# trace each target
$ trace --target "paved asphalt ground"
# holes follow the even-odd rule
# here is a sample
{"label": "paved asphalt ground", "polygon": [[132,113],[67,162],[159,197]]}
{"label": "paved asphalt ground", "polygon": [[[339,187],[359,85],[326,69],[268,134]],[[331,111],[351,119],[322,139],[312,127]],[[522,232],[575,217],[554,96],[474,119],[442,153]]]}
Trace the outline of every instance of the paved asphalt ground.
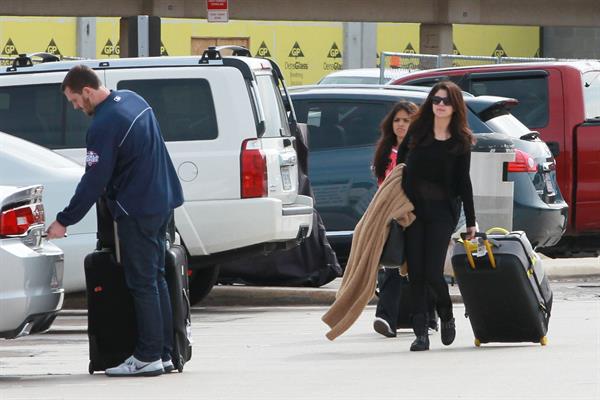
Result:
{"label": "paved asphalt ground", "polygon": [[[84,331],[86,319],[83,311],[64,312],[49,333],[0,342],[0,400],[93,399],[317,399],[529,399],[552,400],[575,399],[600,400],[600,280],[552,282],[555,300],[546,347],[531,343],[482,345],[479,349],[473,346],[473,335],[467,318],[457,317],[457,341],[450,347],[441,346],[438,333],[431,336],[432,347],[429,352],[415,354],[407,351],[414,336],[406,330],[393,339],[384,338],[372,331],[373,306],[368,307],[354,326],[334,342],[325,339],[326,326],[319,320],[327,308],[322,306],[250,307],[203,306],[193,309],[194,355],[182,374],[175,373],[153,378],[109,378],[100,373],[87,374],[88,342]],[[464,313],[464,307],[460,303],[454,308],[458,317]]]}

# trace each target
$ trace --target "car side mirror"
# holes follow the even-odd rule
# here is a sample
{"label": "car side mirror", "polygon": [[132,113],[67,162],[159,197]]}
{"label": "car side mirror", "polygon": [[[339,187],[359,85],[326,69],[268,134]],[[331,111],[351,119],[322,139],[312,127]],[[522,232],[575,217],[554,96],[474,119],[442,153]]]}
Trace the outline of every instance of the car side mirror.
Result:
{"label": "car side mirror", "polygon": [[553,142],[546,142],[546,143],[552,154],[554,158],[558,157],[558,156],[560,152],[559,147],[559,143],[557,142],[551,141]]}

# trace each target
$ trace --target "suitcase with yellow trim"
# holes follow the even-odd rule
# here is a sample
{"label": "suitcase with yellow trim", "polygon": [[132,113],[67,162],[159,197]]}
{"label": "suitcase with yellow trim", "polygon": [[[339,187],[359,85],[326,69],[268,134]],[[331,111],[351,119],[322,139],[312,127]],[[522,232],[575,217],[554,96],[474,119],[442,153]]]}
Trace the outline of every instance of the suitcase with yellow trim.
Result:
{"label": "suitcase with yellow trim", "polygon": [[494,342],[534,342],[544,345],[548,342],[546,337],[552,304],[552,292],[542,266],[542,260],[532,247],[525,233],[521,231],[509,232],[502,230],[500,234],[492,234],[500,229],[495,229],[487,233],[477,233],[476,242],[459,240],[455,245],[452,261],[453,270],[465,305],[466,315],[470,321],[475,338],[475,344]]}

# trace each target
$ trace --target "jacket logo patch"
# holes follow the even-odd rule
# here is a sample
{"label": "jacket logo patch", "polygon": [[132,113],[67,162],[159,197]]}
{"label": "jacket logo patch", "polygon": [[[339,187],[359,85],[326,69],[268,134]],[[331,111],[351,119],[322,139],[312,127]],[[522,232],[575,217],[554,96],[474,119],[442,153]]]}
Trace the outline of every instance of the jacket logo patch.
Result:
{"label": "jacket logo patch", "polygon": [[117,96],[119,95],[115,96],[113,100],[116,102],[120,102],[121,98],[121,96]]}
{"label": "jacket logo patch", "polygon": [[92,151],[88,151],[86,155],[86,165],[90,167],[96,164],[99,160],[99,156],[96,152]]}

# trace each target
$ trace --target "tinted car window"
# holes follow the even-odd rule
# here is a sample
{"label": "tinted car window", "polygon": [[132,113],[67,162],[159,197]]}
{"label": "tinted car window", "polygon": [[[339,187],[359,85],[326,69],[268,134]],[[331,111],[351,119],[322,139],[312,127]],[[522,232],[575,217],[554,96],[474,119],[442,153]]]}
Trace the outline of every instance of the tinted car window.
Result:
{"label": "tinted car window", "polygon": [[519,105],[512,109],[512,113],[527,126],[531,128],[541,128],[546,126],[548,122],[548,94],[546,77],[537,77],[531,77],[482,79],[480,78],[472,80],[471,85],[470,92],[476,96],[483,95],[491,95],[515,98],[519,101]]}
{"label": "tinted car window", "polygon": [[79,111],[74,110],[67,102],[60,89],[60,84],[44,84],[38,85],[5,86],[0,88],[0,130],[9,133],[45,147],[53,149],[75,147],[85,147],[85,133],[90,122],[89,118]]}
{"label": "tinted car window", "polygon": [[375,143],[380,134],[379,125],[393,104],[381,102],[376,102],[311,101],[294,100],[294,105],[298,121],[308,124],[311,150],[352,146],[369,145]]}
{"label": "tinted car window", "polygon": [[131,90],[142,96],[153,109],[159,123],[164,139],[169,141],[211,140],[218,136],[218,129],[213,99],[208,81],[204,79],[149,79],[145,80],[125,80],[118,83],[117,88]]}
{"label": "tinted car window", "polygon": [[600,71],[591,71],[593,72],[588,72],[583,75],[583,80],[584,90],[583,88],[584,97],[585,115],[586,119],[600,119]]}

